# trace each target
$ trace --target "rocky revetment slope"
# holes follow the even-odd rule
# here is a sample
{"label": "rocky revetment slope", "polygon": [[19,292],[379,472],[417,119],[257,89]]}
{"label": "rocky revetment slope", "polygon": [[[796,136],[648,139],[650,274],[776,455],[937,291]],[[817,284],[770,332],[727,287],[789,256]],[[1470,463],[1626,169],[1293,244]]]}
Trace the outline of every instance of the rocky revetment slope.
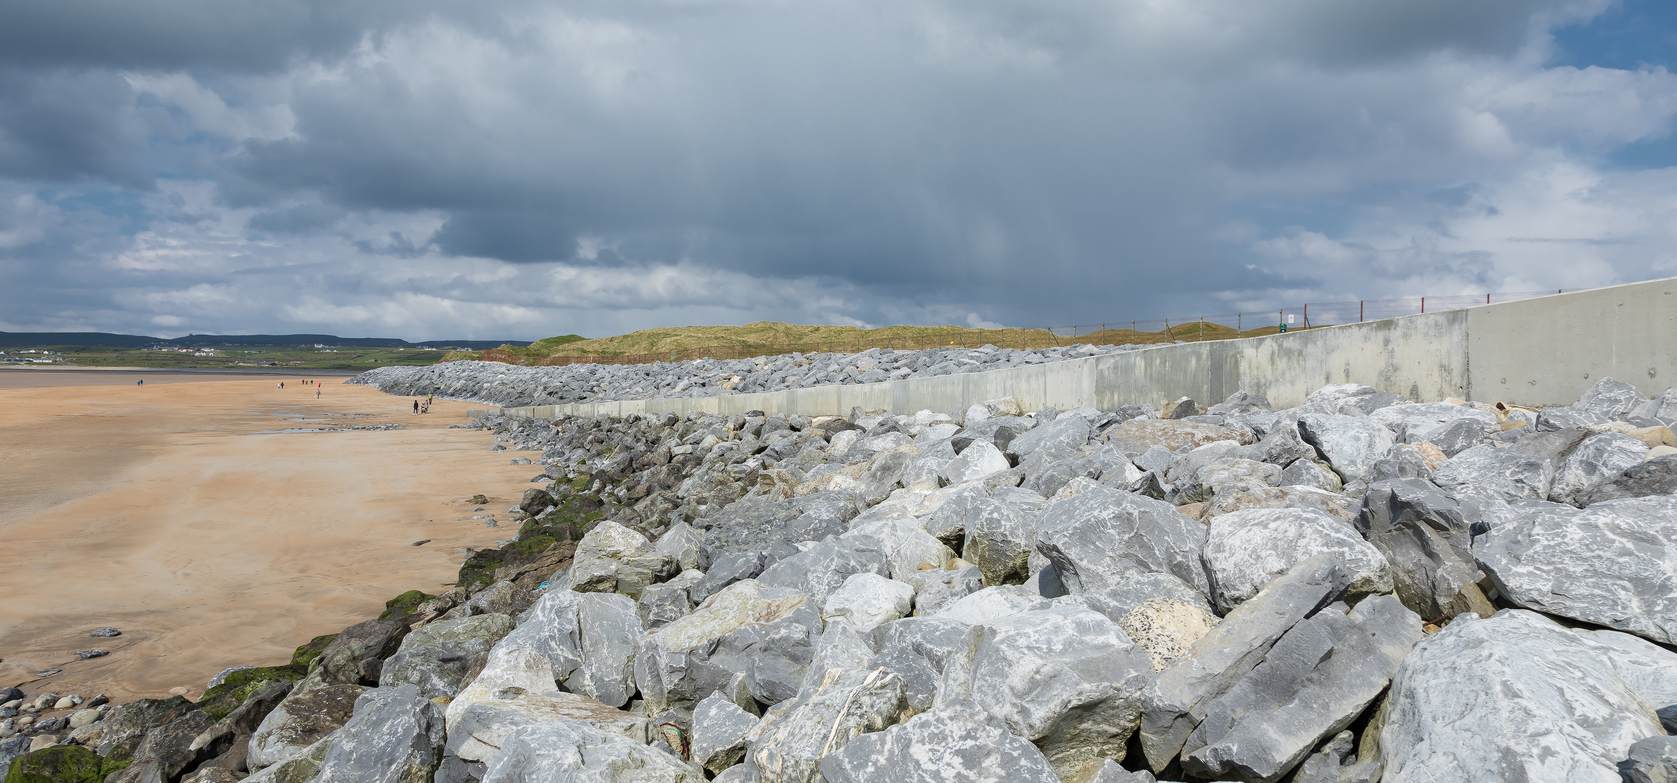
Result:
{"label": "rocky revetment slope", "polygon": [[175,698],[80,710],[59,726],[41,700],[9,703],[0,752],[14,780],[74,780],[286,783],[592,781],[1119,783],[1125,781],[1660,781],[1677,772],[1677,422],[1677,388],[1650,399],[1608,378],[1571,406],[1538,411],[1455,401],[1417,403],[1355,383],[1324,387],[1285,411],[1245,392],[1213,405],[1022,411],[1011,399],[976,405],[959,416],[854,411],[846,417],[676,415],[477,421],[501,446],[545,467],[546,477],[512,512],[521,529],[507,547],[473,553],[448,593],[399,595],[382,615],[304,645],[288,665],[231,671],[196,704]]}
{"label": "rocky revetment slope", "polygon": [[483,361],[451,361],[425,367],[386,367],[360,374],[348,382],[374,386],[387,393],[410,396],[431,394],[504,407],[655,398],[692,398],[832,385],[864,384],[916,377],[971,373],[1133,350],[1144,346],[1075,346],[1026,350],[999,348],[993,346],[902,351],[878,348],[858,353],[813,353],[730,360],[699,360],[630,365],[582,364],[558,367],[524,367]]}

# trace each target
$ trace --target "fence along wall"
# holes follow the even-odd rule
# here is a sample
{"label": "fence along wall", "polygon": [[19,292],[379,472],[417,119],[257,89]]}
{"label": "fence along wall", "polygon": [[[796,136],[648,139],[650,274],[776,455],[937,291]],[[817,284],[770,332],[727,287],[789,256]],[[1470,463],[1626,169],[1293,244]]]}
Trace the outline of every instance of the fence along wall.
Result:
{"label": "fence along wall", "polygon": [[927,409],[953,414],[984,400],[1013,396],[1028,410],[1050,405],[1063,409],[1087,405],[1105,409],[1133,403],[1156,403],[1186,395],[1203,402],[1216,402],[1241,389],[1265,395],[1278,407],[1297,406],[1310,391],[1330,383],[1359,382],[1425,402],[1454,397],[1536,406],[1568,404],[1606,375],[1632,384],[1650,397],[1677,383],[1677,277],[1607,288],[1276,335],[1155,347],[1124,353],[979,373],[703,398],[678,398],[504,408],[506,415],[535,418],[675,412],[845,414],[854,406],[902,414]]}

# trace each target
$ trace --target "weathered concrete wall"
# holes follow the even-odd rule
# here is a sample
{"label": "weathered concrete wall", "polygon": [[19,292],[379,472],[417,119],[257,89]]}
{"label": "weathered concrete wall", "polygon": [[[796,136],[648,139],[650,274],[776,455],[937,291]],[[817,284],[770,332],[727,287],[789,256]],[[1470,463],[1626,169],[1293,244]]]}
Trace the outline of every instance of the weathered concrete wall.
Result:
{"label": "weathered concrete wall", "polygon": [[619,415],[654,412],[740,414],[754,409],[772,413],[845,414],[854,406],[903,413],[925,410],[955,413],[984,400],[1013,397],[1029,410],[1049,404],[1064,409],[1087,405],[1105,409],[1141,402],[1156,403],[1185,396],[1214,403],[1241,389],[1265,395],[1278,407],[1297,406],[1309,392],[1326,384],[1357,382],[1426,402],[1451,397],[1538,406],[1570,403],[1605,374],[1634,384],[1651,397],[1677,382],[1677,278],[1533,299],[1262,337],[1155,347],[1137,351],[987,372],[695,399],[657,399],[502,409],[509,415],[542,418],[558,415]]}
{"label": "weathered concrete wall", "polygon": [[1470,391],[1477,399],[1514,401],[1533,406],[1569,404],[1605,375],[1636,386],[1649,397],[1677,384],[1677,277],[1647,282],[1468,309],[1469,352],[1472,358]]}

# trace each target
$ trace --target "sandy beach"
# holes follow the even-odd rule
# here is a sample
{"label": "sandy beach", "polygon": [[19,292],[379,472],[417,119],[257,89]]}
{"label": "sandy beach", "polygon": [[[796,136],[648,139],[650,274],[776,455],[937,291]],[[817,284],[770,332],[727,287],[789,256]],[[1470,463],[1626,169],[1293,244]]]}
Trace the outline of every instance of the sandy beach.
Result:
{"label": "sandy beach", "polygon": [[[451,584],[466,547],[493,546],[516,530],[477,523],[466,499],[479,492],[492,498],[485,508],[502,519],[540,467],[510,465],[514,453],[492,453],[489,433],[447,427],[466,422],[487,407],[440,400],[425,417],[411,415],[411,401],[323,376],[322,397],[292,377],[281,391],[272,377],[219,376],[158,378],[136,387],[134,374],[67,373],[63,383],[42,384],[40,373],[0,372],[0,683],[35,692],[106,694],[117,702],[162,695],[183,686],[196,698],[212,675],[229,666],[284,664],[297,644],[377,615],[385,600],[411,588],[436,593]],[[382,423],[405,425],[393,431],[275,432]],[[78,662],[74,650],[109,649],[107,657]],[[122,630],[118,638],[89,638],[89,632],[105,625]],[[34,672],[61,667],[64,672],[41,680]]]}

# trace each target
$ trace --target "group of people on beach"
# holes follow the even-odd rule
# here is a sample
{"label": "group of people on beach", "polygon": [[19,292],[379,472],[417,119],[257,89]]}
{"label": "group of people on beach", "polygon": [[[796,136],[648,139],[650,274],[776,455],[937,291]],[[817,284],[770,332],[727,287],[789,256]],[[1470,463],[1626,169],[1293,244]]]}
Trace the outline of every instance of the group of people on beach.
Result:
{"label": "group of people on beach", "polygon": [[426,396],[423,400],[423,405],[420,399],[413,400],[413,411],[414,415],[424,414],[429,412],[429,408],[434,400],[434,393]]}
{"label": "group of people on beach", "polygon": [[[316,387],[316,395],[317,399],[320,399],[322,395],[322,391],[317,381],[304,379],[301,383],[306,386],[312,385]],[[285,387],[285,383],[282,381],[277,382],[277,387],[282,391]]]}

